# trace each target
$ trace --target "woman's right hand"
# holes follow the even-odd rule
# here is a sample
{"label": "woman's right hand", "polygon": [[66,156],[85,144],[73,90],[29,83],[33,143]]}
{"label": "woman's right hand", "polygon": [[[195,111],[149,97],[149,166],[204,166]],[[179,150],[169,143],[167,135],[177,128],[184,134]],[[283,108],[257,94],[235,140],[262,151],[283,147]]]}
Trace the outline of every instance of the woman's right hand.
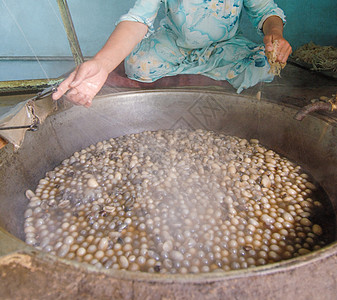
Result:
{"label": "woman's right hand", "polygon": [[102,87],[107,79],[109,73],[113,71],[130,53],[135,46],[143,39],[148,30],[147,24],[131,21],[122,21],[117,26],[102,49],[96,54],[94,58],[82,64],[63,81],[59,86],[57,91],[53,94],[52,98],[55,100],[59,99],[62,95],[66,94],[66,98],[77,105],[82,105],[88,108],[91,104],[92,100]]}
{"label": "woman's right hand", "polygon": [[61,96],[65,94],[67,99],[76,105],[82,105],[86,107],[90,107],[92,100],[95,96],[100,90],[104,84],[107,78],[109,73],[104,67],[104,62],[98,59],[94,58],[77,67],[59,86],[56,91],[52,96],[53,100],[58,100]]}

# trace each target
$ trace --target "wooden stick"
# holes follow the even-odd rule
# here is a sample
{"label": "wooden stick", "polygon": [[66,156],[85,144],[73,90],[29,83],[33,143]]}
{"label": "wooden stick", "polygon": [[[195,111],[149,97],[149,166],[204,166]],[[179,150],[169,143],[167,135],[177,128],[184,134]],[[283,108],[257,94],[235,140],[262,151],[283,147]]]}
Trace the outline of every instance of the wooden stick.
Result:
{"label": "wooden stick", "polygon": [[5,146],[6,146],[8,142],[4,140],[0,137],[0,149],[1,149]]}

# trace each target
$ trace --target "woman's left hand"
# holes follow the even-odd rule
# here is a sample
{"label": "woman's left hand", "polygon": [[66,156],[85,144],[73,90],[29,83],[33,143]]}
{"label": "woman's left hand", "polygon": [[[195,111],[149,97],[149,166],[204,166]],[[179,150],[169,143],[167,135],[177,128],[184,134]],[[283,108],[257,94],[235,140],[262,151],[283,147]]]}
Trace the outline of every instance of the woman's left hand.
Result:
{"label": "woman's left hand", "polygon": [[283,22],[280,17],[276,16],[269,16],[265,21],[263,25],[264,41],[266,51],[273,51],[274,47],[273,46],[273,41],[278,41],[277,56],[277,61],[281,63],[286,63],[287,60],[292,51],[292,49],[288,41],[283,38]]}
{"label": "woman's left hand", "polygon": [[264,36],[264,42],[266,51],[273,51],[273,42],[277,40],[278,41],[277,54],[277,61],[281,62],[282,63],[286,63],[287,60],[292,51],[292,48],[287,40],[282,37],[282,35],[274,34],[268,34]]}

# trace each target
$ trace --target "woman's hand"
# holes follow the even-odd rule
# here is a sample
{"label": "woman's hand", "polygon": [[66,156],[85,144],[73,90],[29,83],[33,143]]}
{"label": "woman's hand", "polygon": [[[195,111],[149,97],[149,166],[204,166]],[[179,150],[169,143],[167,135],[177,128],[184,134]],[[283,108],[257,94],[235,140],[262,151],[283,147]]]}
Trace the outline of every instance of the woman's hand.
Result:
{"label": "woman's hand", "polygon": [[286,63],[287,60],[292,51],[292,49],[288,41],[283,38],[283,21],[277,16],[271,16],[264,21],[263,27],[263,31],[265,35],[264,38],[264,42],[266,51],[273,51],[273,42],[277,40],[278,41],[277,56],[277,60],[281,63]]}
{"label": "woman's hand", "polygon": [[264,42],[266,51],[273,51],[273,42],[277,40],[278,41],[277,54],[277,60],[281,63],[286,63],[287,60],[292,51],[292,49],[288,41],[281,36],[279,35],[271,34],[269,35],[265,35],[264,38]]}
{"label": "woman's hand", "polygon": [[106,43],[102,49],[96,54],[94,58],[82,64],[63,81],[58,88],[57,92],[54,93],[52,97],[55,100],[59,99],[62,95],[66,94],[67,99],[77,105],[82,105],[88,108],[91,104],[93,99],[105,83],[109,73],[113,71],[130,53],[135,46],[141,41],[147,32],[148,28],[146,24],[132,21],[123,21],[118,24]]}
{"label": "woman's hand", "polygon": [[57,90],[52,96],[53,100],[59,99],[62,95],[66,94],[66,98],[73,103],[77,105],[82,105],[86,107],[90,107],[93,99],[100,90],[104,84],[107,78],[109,73],[104,67],[103,62],[95,58],[82,64],[63,81],[59,86]]}

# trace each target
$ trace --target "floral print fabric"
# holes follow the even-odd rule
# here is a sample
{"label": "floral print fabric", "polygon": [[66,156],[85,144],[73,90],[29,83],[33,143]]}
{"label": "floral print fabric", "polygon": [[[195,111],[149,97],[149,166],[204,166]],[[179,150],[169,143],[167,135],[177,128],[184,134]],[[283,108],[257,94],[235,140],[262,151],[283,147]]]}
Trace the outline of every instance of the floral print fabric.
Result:
{"label": "floral print fabric", "polygon": [[[149,33],[133,51],[125,61],[126,72],[129,78],[144,82],[152,82],[165,76],[171,76],[179,74],[203,74],[217,80],[227,80],[236,88],[238,93],[247,88],[261,81],[272,82],[273,76],[268,73],[270,67],[264,53],[264,47],[250,41],[238,34],[238,29],[241,12],[244,7],[254,26],[261,32],[264,21],[270,16],[275,15],[280,17],[285,22],[284,12],[271,0],[141,0],[137,0],[133,8],[125,15],[121,17],[120,21],[134,21],[146,24],[149,29]],[[159,27],[155,32],[153,25],[162,1],[165,6],[165,17],[161,22]]]}

